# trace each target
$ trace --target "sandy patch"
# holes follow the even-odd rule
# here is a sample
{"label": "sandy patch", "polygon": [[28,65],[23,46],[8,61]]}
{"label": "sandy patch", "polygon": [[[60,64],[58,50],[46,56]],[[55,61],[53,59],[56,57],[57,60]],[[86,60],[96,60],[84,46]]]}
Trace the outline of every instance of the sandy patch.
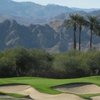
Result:
{"label": "sandy patch", "polygon": [[97,97],[92,97],[92,100],[100,100],[100,96],[95,96]]}
{"label": "sandy patch", "polygon": [[[72,84],[66,85],[55,87],[55,89],[59,91],[71,93],[78,94],[93,94],[100,93],[100,87],[96,85],[92,84],[87,84],[83,83],[85,84],[81,84],[77,83],[79,84]],[[100,100],[100,99],[99,98],[99,100]]]}
{"label": "sandy patch", "polygon": [[0,86],[0,90],[1,92],[10,93],[16,93],[26,95],[28,95],[35,100],[85,100],[77,96],[76,95],[63,93],[58,95],[51,95],[38,92],[38,91],[30,86],[24,85],[14,85],[12,86]]}
{"label": "sandy patch", "polygon": [[6,96],[0,95],[0,100],[31,100],[33,99],[23,98],[15,98],[10,96]]}

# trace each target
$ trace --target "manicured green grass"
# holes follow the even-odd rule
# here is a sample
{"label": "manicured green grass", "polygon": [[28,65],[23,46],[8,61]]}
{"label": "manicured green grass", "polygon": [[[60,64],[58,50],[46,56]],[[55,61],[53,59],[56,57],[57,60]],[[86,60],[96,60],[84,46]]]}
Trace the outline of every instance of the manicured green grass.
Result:
{"label": "manicured green grass", "polygon": [[26,96],[20,94],[10,93],[6,93],[0,92],[0,95],[7,96],[9,96],[17,98],[26,98]]}
{"label": "manicured green grass", "polygon": [[[7,78],[0,78],[0,85],[13,84],[24,84],[29,85],[35,88],[39,91],[45,93],[51,94],[55,94],[62,93],[58,91],[53,89],[52,87],[51,89],[51,87],[64,84],[77,83],[92,83],[100,86],[100,76],[94,76],[92,77],[77,78],[75,79],[50,79],[46,78],[30,77],[23,77]],[[89,100],[91,100],[91,97],[96,96],[100,96],[100,94],[84,94],[80,95],[77,96],[81,96],[79,97]],[[5,94],[13,97],[21,98],[21,97],[23,98],[24,96],[22,95],[10,93],[11,94]]]}
{"label": "manicured green grass", "polygon": [[19,94],[11,93],[6,93],[6,95],[8,95],[12,97],[19,98],[29,98],[27,96]]}
{"label": "manicured green grass", "polygon": [[[32,99],[28,96],[19,94],[13,93],[6,93],[0,92],[0,95],[6,97],[4,98],[0,98],[0,100],[30,100]],[[14,97],[12,98],[8,98],[5,96]]]}
{"label": "manicured green grass", "polygon": [[75,79],[51,79],[45,78],[31,77],[22,77],[8,78],[0,78],[0,85],[9,84],[17,84],[15,83],[20,84],[27,84],[35,88],[39,91],[45,93],[52,94],[56,94],[60,93],[60,92],[51,88],[52,87],[58,85],[67,84],[71,83],[86,82],[95,84],[100,86],[100,76],[94,76],[92,77],[79,78]]}

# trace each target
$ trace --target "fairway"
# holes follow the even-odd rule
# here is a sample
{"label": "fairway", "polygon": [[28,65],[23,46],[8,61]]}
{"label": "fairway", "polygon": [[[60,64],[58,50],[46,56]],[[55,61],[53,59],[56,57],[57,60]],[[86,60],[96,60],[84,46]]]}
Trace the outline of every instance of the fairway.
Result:
{"label": "fairway", "polygon": [[67,84],[72,83],[79,83],[83,82],[92,83],[100,86],[100,78],[98,75],[97,77],[95,76],[91,77],[80,78],[72,79],[51,79],[45,78],[31,77],[22,77],[8,78],[1,78],[0,81],[0,85],[9,84],[24,84],[29,85],[33,87],[39,91],[45,93],[52,94],[56,94],[60,93],[60,92],[51,88],[51,87],[59,85]]}
{"label": "fairway", "polygon": [[[35,93],[39,94],[40,96],[42,92],[44,96],[46,96],[57,97],[58,94],[58,97],[67,96],[71,97],[69,96],[71,95],[75,98],[81,97],[80,100],[90,100],[90,98],[94,98],[91,100],[99,100],[96,98],[99,98],[100,100],[99,96],[100,98],[100,93],[80,94],[75,93],[70,94],[70,92],[68,93],[69,92],[65,92],[66,94],[63,93],[63,95],[62,92],[54,89],[53,87],[62,85],[67,84],[65,85],[73,84],[78,83],[76,84],[84,83],[88,83],[96,85],[99,87],[100,85],[100,77],[99,76],[95,76],[91,77],[80,78],[72,79],[51,79],[47,78],[31,77],[23,77],[7,78],[1,78],[0,81],[1,89],[2,87],[6,88],[6,85],[9,86],[13,87],[14,86],[20,85],[19,88],[22,84],[22,89],[23,88],[26,88],[30,86],[30,89],[33,89],[31,90],[36,92]],[[23,87],[25,84],[26,86],[27,87]],[[12,97],[14,95],[13,93]],[[37,90],[32,90],[35,89]],[[20,87],[19,89],[21,89]],[[91,91],[93,91],[92,89]],[[1,90],[0,92],[2,92]],[[17,93],[16,91],[15,93]],[[39,93],[40,91],[40,95]],[[76,98],[75,100],[77,100]],[[8,88],[9,90],[9,87]],[[13,89],[12,90],[13,92]],[[81,99],[82,98],[84,99]]]}
{"label": "fairway", "polygon": [[0,59],[0,100],[100,100],[100,4],[99,0],[57,0],[0,0]]}

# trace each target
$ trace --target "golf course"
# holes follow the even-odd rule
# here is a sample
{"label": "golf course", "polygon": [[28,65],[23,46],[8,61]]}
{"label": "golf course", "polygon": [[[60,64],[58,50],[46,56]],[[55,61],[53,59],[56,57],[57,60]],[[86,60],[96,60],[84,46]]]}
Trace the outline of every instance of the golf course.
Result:
{"label": "golf course", "polygon": [[0,0],[0,100],[100,100],[100,0]]}
{"label": "golf course", "polygon": [[[0,81],[0,89],[1,95],[5,94],[5,96],[10,96],[16,98],[20,98],[17,100],[21,100],[21,98],[30,96],[29,97],[31,98],[29,100],[66,100],[67,97],[68,99],[69,100],[100,100],[100,77],[98,76],[94,76],[90,77],[81,78],[69,79],[53,79],[33,77],[24,77],[6,78],[1,78]],[[1,100],[9,100],[7,99],[0,99]],[[15,100],[17,99],[12,99]],[[29,99],[25,99],[27,100]]]}
{"label": "golf course", "polygon": [[51,54],[44,51],[39,50],[35,49],[15,48],[13,49],[9,49],[2,52],[0,52],[0,100],[100,100],[100,51],[91,51],[83,52],[75,51],[71,51],[63,53],[55,54]]}

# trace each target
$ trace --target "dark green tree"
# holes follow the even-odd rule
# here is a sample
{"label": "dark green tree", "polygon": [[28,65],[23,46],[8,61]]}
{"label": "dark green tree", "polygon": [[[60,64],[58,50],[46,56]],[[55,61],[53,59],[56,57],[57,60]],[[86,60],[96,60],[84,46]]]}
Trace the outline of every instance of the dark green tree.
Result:
{"label": "dark green tree", "polygon": [[66,28],[71,27],[73,27],[73,38],[74,44],[73,42],[73,47],[76,51],[76,36],[77,26],[78,28],[77,23],[77,17],[78,19],[77,14],[71,14],[69,17],[69,19],[64,21],[64,25]]}
{"label": "dark green tree", "polygon": [[95,33],[95,31],[97,28],[98,20],[96,16],[88,16],[88,24],[90,31],[90,49],[92,49],[93,37],[93,33]]}
{"label": "dark green tree", "polygon": [[82,16],[78,14],[77,15],[77,22],[79,29],[79,52],[81,49],[81,39],[82,27],[86,25],[87,22],[86,21],[83,16]]}

